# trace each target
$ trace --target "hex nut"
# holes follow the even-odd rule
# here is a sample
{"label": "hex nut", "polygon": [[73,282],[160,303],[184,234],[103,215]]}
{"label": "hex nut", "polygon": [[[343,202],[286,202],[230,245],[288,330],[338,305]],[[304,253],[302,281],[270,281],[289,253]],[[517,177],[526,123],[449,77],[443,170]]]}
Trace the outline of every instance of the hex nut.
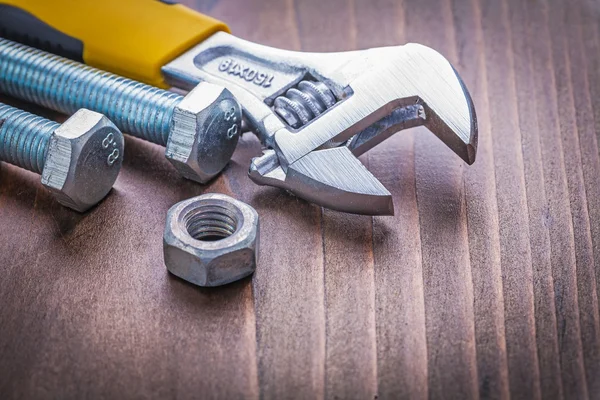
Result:
{"label": "hex nut", "polygon": [[259,245],[259,218],[257,212],[249,205],[222,194],[205,194],[176,204],[168,211],[163,240],[165,264],[169,272],[187,281],[199,286],[220,286],[240,279],[254,273],[257,264]]}
{"label": "hex nut", "polygon": [[117,178],[123,160],[124,142],[123,135],[115,125],[107,118],[101,114],[82,108],[61,125],[53,134],[50,140],[47,154],[42,172],[42,184],[52,192],[60,203],[77,211],[84,212],[98,203],[108,194]]}
{"label": "hex nut", "polygon": [[204,183],[216,176],[228,163],[234,151],[241,133],[242,114],[240,105],[230,91],[220,86],[202,82],[195,88],[175,107],[171,124],[171,129],[166,148],[166,156],[182,176],[193,181]]}

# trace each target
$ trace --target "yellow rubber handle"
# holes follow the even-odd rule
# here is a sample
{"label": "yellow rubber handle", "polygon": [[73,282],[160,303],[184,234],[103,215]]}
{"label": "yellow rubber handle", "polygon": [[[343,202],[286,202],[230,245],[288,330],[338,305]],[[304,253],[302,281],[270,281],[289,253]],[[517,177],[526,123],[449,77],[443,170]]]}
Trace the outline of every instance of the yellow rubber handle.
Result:
{"label": "yellow rubber handle", "polygon": [[29,13],[60,32],[77,39],[83,43],[83,59],[86,64],[159,87],[166,87],[161,71],[161,67],[190,48],[204,40],[217,31],[229,31],[228,27],[223,23],[178,4],[171,4],[155,0],[0,0],[0,4],[10,5]]}

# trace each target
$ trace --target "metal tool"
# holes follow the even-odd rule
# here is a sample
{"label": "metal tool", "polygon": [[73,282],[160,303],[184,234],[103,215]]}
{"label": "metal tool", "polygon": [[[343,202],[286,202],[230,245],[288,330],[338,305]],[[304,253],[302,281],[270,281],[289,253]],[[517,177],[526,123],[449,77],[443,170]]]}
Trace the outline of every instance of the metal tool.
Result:
{"label": "metal tool", "polygon": [[225,195],[212,193],[200,196],[177,203],[168,212],[163,242],[165,263],[169,272],[183,279],[200,286],[220,286],[240,279],[253,273],[256,268],[259,245],[259,218],[257,212],[249,205]]}
{"label": "metal tool", "polygon": [[[225,85],[243,105],[245,125],[256,133],[268,149],[251,163],[250,176],[256,183],[280,187],[325,207],[348,212],[367,214],[393,214],[392,194],[355,158],[400,130],[421,125],[426,126],[469,165],[475,161],[477,145],[477,125],[474,107],[465,85],[447,60],[432,49],[416,44],[339,53],[302,53],[276,49],[245,41],[228,34],[224,24],[181,6],[146,0],[130,0],[124,8],[119,0],[99,2],[58,0],[49,5],[43,0],[0,0],[11,17],[0,18],[1,33],[34,44],[41,32],[47,32],[45,45],[57,52],[67,50],[71,57],[79,57],[86,62],[158,85],[170,85],[189,90],[202,81]],[[13,22],[19,18],[32,21],[38,27],[32,32]],[[108,21],[118,29],[101,40],[99,35]],[[69,16],[59,15],[55,9],[69,9]],[[87,19],[84,15],[96,15],[95,19]]]}
{"label": "metal tool", "polygon": [[86,211],[102,200],[110,191],[118,175],[123,160],[123,137],[120,131],[104,116],[95,112],[83,109],[78,111],[62,125],[4,104],[0,103],[0,161],[4,161],[42,175],[42,185],[50,190],[61,204],[80,212]]}
{"label": "metal tool", "polygon": [[239,104],[228,90],[220,86],[207,83],[200,84],[185,97],[93,68],[80,63],[4,39],[0,38],[0,91],[11,95],[70,115],[81,107],[102,113],[112,120],[120,129],[135,136],[166,147],[166,157],[185,178],[203,183],[213,178],[226,166],[237,144],[241,127],[241,110]]}

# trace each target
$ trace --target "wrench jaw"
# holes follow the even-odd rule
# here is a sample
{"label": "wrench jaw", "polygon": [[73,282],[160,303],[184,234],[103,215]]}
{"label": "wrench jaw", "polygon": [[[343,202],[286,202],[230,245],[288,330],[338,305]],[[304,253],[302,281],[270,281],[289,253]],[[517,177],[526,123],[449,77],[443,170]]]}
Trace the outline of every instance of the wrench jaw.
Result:
{"label": "wrench jaw", "polygon": [[346,146],[350,149],[355,156],[359,156],[382,142],[394,134],[403,130],[427,124],[427,120],[424,107],[419,104],[412,105],[397,109],[392,112],[387,116],[371,125],[351,138],[346,142]]}
{"label": "wrench jaw", "polygon": [[394,215],[393,199],[389,192],[364,166],[346,146],[343,146],[311,152],[301,159],[287,166],[286,171],[280,166],[275,150],[265,150],[263,156],[253,159],[250,168],[249,176],[256,183],[260,185],[267,185],[282,188],[301,198],[326,208],[349,213],[369,215]]}
{"label": "wrench jaw", "polygon": [[449,111],[437,104],[435,110],[431,106],[425,105],[425,112],[431,116],[424,125],[433,133],[437,136],[451,149],[469,165],[471,165],[475,162],[478,143],[478,129],[476,113],[470,94],[459,75],[453,68],[456,78],[462,89],[462,95],[467,106],[467,109],[462,111],[463,128],[459,128],[448,123],[446,115]]}

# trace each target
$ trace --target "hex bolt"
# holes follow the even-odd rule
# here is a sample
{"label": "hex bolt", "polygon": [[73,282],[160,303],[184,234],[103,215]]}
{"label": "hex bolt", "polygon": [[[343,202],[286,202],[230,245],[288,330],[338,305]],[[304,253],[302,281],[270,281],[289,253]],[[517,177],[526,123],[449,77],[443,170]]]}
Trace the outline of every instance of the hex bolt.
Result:
{"label": "hex bolt", "polygon": [[42,184],[52,192],[59,203],[80,212],[86,211],[102,200],[110,191],[118,175],[123,160],[123,136],[116,126],[103,115],[89,110],[81,109],[61,125],[57,123],[4,104],[0,103],[0,161],[4,161],[41,175]]}
{"label": "hex bolt", "polygon": [[162,146],[166,146],[166,157],[185,178],[204,183],[219,173],[229,161],[237,144],[241,130],[241,107],[233,95],[226,88],[207,83],[201,83],[186,96],[160,89],[87,66],[71,60],[4,39],[0,38],[0,91],[21,99],[70,115],[80,108],[85,108],[104,114],[124,132]]}

